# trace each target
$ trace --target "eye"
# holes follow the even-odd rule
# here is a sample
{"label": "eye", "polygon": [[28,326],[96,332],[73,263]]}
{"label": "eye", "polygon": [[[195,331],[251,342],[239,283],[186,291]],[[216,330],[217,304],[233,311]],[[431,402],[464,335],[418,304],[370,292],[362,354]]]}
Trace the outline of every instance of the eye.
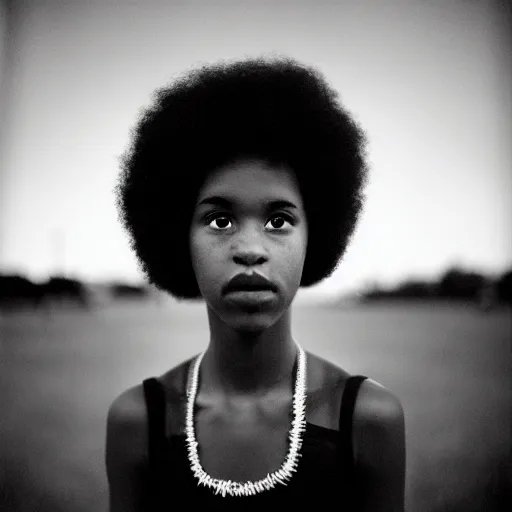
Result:
{"label": "eye", "polygon": [[217,215],[219,216],[211,217],[208,220],[208,225],[212,228],[216,230],[225,230],[231,227],[231,223],[230,219],[226,216]]}
{"label": "eye", "polygon": [[288,227],[287,224],[291,226],[291,222],[285,215],[279,214],[280,215],[275,215],[267,222],[266,227],[272,231],[276,231],[281,230],[284,228]]}

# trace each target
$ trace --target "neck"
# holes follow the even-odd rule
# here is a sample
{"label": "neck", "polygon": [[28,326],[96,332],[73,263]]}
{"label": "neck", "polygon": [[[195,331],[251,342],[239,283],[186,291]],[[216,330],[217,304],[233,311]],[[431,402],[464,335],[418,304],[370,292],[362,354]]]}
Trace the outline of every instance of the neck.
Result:
{"label": "neck", "polygon": [[208,315],[210,327],[210,342],[201,365],[201,373],[203,381],[215,392],[220,392],[226,395],[240,395],[255,394],[262,395],[277,388],[293,386],[291,379],[297,356],[297,348],[291,334],[291,313],[288,309],[275,324],[268,328],[257,332],[235,331],[215,315],[212,311],[208,310]]}

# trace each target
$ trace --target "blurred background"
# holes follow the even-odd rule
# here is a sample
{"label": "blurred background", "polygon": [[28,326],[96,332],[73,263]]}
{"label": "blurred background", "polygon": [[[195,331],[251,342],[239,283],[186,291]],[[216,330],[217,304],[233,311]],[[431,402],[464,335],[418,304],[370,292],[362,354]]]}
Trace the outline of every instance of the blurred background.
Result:
{"label": "blurred background", "polygon": [[368,133],[371,170],[365,210],[345,257],[331,278],[310,289],[300,291],[294,305],[294,332],[304,347],[335,362],[350,372],[366,374],[397,393],[405,407],[407,437],[407,506],[409,511],[488,511],[511,510],[512,353],[511,349],[512,189],[512,29],[510,4],[505,0],[258,1],[0,0],[0,511],[105,511],[108,497],[104,461],[105,422],[108,405],[124,389],[162,372],[204,348],[209,334],[203,305],[175,301],[145,283],[116,216],[113,191],[123,151],[142,107],[149,105],[154,90],[199,64],[258,55],[289,55],[320,70]]}

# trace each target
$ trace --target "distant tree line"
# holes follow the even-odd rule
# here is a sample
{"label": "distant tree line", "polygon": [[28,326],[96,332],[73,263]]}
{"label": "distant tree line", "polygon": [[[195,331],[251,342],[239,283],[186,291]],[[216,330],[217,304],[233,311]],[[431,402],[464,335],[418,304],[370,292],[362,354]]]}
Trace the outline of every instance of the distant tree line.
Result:
{"label": "distant tree line", "polygon": [[[134,285],[118,281],[102,284],[102,293],[98,294],[97,288],[79,280],[63,276],[52,276],[42,283],[36,283],[24,276],[17,274],[0,274],[0,309],[14,309],[20,307],[28,307],[36,309],[52,304],[70,304],[83,308],[88,308],[96,303],[98,295],[102,296],[104,300],[141,300],[149,298],[152,294],[151,289],[148,285]],[[497,277],[490,277],[473,271],[451,268],[441,275],[437,281],[407,280],[390,289],[382,289],[376,286],[364,291],[361,295],[363,301],[373,301],[387,299],[424,300],[453,300],[473,302],[485,309],[500,304],[512,304],[512,268]]]}
{"label": "distant tree line", "polygon": [[[14,309],[22,307],[37,309],[50,305],[58,305],[69,304],[82,308],[88,308],[97,302],[97,287],[85,283],[77,279],[63,276],[52,276],[42,283],[36,283],[24,276],[17,274],[0,274],[0,309]],[[106,283],[102,288],[103,296],[113,300],[126,299],[144,299],[150,294],[150,287],[133,285],[121,282]]]}
{"label": "distant tree line", "polygon": [[451,268],[441,275],[437,281],[407,280],[390,289],[371,288],[363,293],[363,300],[368,301],[383,299],[409,299],[460,300],[474,302],[485,308],[492,307],[498,304],[512,304],[512,268],[497,277],[486,276],[477,272],[464,270],[456,268]]}

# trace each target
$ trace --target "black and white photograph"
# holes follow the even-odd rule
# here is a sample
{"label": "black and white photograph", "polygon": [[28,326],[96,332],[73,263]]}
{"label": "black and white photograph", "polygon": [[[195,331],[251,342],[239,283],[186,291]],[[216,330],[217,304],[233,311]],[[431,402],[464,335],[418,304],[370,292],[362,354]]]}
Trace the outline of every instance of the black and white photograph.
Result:
{"label": "black and white photograph", "polygon": [[192,510],[336,510],[356,512],[506,512],[512,508],[512,3],[501,0],[0,0],[0,510],[7,512],[167,512],[188,507]]}

